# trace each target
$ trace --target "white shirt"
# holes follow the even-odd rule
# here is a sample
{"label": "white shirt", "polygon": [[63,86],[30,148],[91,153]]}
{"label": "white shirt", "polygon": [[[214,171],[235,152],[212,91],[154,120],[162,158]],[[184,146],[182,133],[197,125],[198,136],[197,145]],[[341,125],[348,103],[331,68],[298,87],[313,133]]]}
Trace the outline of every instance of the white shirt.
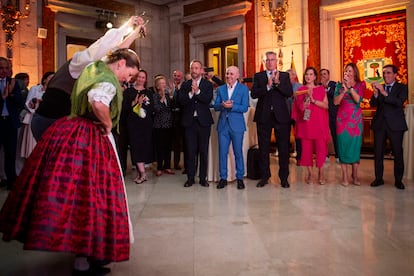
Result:
{"label": "white shirt", "polygon": [[227,84],[228,95],[228,99],[231,99],[233,93],[236,86],[238,82],[237,80],[233,85],[234,86],[229,86],[231,85]]}

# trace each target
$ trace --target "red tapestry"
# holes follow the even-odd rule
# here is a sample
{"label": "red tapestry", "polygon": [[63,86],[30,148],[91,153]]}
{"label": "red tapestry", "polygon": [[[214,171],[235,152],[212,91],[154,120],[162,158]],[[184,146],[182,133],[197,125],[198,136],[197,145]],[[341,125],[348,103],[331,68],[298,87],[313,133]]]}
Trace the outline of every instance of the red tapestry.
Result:
{"label": "red tapestry", "polygon": [[374,81],[383,82],[382,75],[382,67],[388,64],[394,64],[399,68],[398,73],[398,80],[406,84],[408,76],[407,66],[406,31],[406,10],[401,10],[388,13],[365,17],[346,20],[340,22],[341,38],[342,67],[349,62],[354,62],[358,67],[361,78],[367,82],[367,89],[364,95],[365,101],[370,98],[373,92],[370,84]]}

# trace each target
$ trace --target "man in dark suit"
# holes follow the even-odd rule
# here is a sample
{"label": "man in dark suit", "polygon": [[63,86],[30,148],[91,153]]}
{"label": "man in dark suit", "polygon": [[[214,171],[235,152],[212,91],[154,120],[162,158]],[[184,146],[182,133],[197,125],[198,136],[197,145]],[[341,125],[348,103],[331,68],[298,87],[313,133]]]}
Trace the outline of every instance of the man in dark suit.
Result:
{"label": "man in dark suit", "polygon": [[[181,153],[183,150],[184,139],[183,134],[183,128],[181,125],[181,108],[177,105],[174,106],[172,111],[173,113],[173,131],[174,135],[173,140],[172,147],[174,154],[174,169],[178,170],[181,169],[180,164]],[[174,101],[177,101],[178,93],[183,81],[184,76],[182,71],[178,70],[174,70],[172,74],[172,82],[170,88],[170,93],[173,95]],[[185,170],[185,163],[184,168]]]}
{"label": "man in dark suit", "polygon": [[208,154],[209,140],[213,119],[209,108],[213,95],[213,87],[211,83],[202,76],[202,63],[198,60],[193,60],[190,64],[191,79],[182,83],[178,96],[178,102],[182,108],[182,116],[181,123],[184,128],[186,159],[187,180],[183,187],[191,187],[195,182],[196,161],[199,153],[200,158],[199,169],[199,184],[208,188],[209,184],[206,180],[207,172]]}
{"label": "man in dark suit", "polygon": [[408,129],[403,110],[403,106],[408,97],[408,90],[407,86],[396,81],[398,69],[395,65],[387,65],[383,67],[383,76],[385,84],[373,83],[373,88],[374,92],[370,101],[370,105],[377,108],[372,123],[372,127],[374,134],[375,175],[375,180],[370,184],[373,188],[384,184],[383,175],[384,168],[383,161],[387,137],[390,141],[394,158],[394,169],[395,187],[398,189],[404,189],[405,187],[402,181],[404,170],[403,152],[402,145],[404,132]]}
{"label": "man in dark suit", "polygon": [[240,75],[239,69],[235,66],[229,66],[226,71],[226,76],[227,84],[222,85],[218,88],[214,106],[215,111],[220,111],[220,116],[217,125],[219,148],[219,164],[220,180],[217,189],[223,189],[227,184],[227,180],[228,172],[227,168],[228,154],[230,143],[233,145],[233,149],[236,165],[236,169],[237,189],[244,189],[245,187],[243,180],[244,174],[243,143],[244,133],[246,130],[246,125],[244,117],[244,113],[247,112],[249,103],[249,90],[247,86],[238,82]]}
{"label": "man in dark suit", "polygon": [[6,185],[7,183],[7,189],[11,189],[12,185],[16,178],[16,158],[17,138],[18,128],[20,127],[19,112],[24,107],[23,98],[20,88],[15,80],[10,78],[11,66],[10,61],[3,57],[0,57],[0,90],[1,94],[0,101],[0,147],[3,146],[4,152],[5,173],[7,178]]}
{"label": "man in dark suit", "polygon": [[338,154],[337,144],[336,125],[336,120],[338,108],[338,106],[334,104],[334,94],[335,90],[336,82],[330,80],[330,73],[328,69],[321,69],[320,71],[320,75],[321,85],[325,88],[327,95],[328,101],[329,123],[329,127],[335,152],[335,158],[339,163]]}
{"label": "man in dark suit", "polygon": [[251,95],[253,99],[258,98],[254,119],[257,124],[257,131],[260,156],[260,171],[261,179],[256,186],[261,187],[267,184],[271,175],[270,171],[269,162],[270,141],[272,129],[274,129],[279,157],[279,176],[282,188],[289,188],[288,176],[289,174],[289,151],[290,129],[290,117],[287,105],[287,98],[292,96],[293,92],[292,87],[288,73],[277,71],[277,57],[276,53],[271,51],[266,53],[266,70],[255,74],[253,79],[253,83],[251,91]]}

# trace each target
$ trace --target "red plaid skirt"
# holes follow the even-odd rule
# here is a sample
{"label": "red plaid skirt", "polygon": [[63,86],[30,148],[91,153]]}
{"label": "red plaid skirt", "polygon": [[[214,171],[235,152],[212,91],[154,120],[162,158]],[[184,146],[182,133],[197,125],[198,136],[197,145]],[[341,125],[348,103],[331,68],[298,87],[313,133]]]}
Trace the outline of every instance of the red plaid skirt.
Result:
{"label": "red plaid skirt", "polygon": [[46,131],[26,162],[23,169],[0,212],[0,231],[5,241],[16,240],[23,242],[26,250],[41,250],[61,252],[70,252],[101,260],[116,261],[128,260],[130,245],[127,208],[122,177],[115,152],[109,138],[101,135],[97,127],[89,120],[77,117],[72,119],[62,118],[54,124]]}

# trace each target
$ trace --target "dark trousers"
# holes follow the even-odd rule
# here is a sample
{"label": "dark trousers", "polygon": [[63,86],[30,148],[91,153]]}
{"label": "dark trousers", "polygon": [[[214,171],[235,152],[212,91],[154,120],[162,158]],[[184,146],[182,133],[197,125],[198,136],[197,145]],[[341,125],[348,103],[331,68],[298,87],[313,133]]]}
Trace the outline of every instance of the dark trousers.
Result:
{"label": "dark trousers", "polygon": [[4,168],[7,179],[7,185],[10,189],[16,178],[16,157],[17,139],[18,129],[14,127],[12,122],[10,118],[1,116],[0,119],[0,146],[2,146],[4,150],[4,164],[5,168]]}
{"label": "dark trousers", "polygon": [[172,128],[154,128],[154,132],[156,144],[156,154],[157,166],[157,170],[161,170],[170,169],[171,167],[171,149],[172,139],[171,141],[172,133]]}
{"label": "dark trousers", "polygon": [[302,152],[302,147],[301,140],[296,138],[295,137],[296,151],[297,154],[295,158],[298,162],[300,160]]}
{"label": "dark trousers", "polygon": [[385,122],[384,124],[381,124],[381,128],[374,130],[374,137],[375,171],[375,175],[376,179],[383,179],[384,165],[383,163],[386,146],[386,139],[388,138],[391,143],[392,152],[394,157],[394,172],[395,182],[401,182],[403,175],[404,171],[403,150],[402,146],[404,131],[392,131]]}
{"label": "dark trousers", "polygon": [[289,173],[289,153],[290,131],[290,123],[282,124],[278,123],[275,118],[273,114],[269,114],[269,120],[265,123],[257,123],[257,130],[258,140],[260,155],[260,171],[261,179],[267,179],[271,177],[269,156],[271,135],[272,129],[274,129],[275,134],[277,143],[276,143],[278,151],[279,165],[279,170],[278,174],[281,181],[287,180]]}
{"label": "dark trousers", "polygon": [[184,136],[183,138],[184,129],[182,126],[178,125],[173,127],[173,141],[172,148],[174,156],[174,168],[178,168],[179,166],[180,161],[181,157],[181,153],[183,150]]}
{"label": "dark trousers", "polygon": [[329,120],[329,126],[332,139],[333,147],[334,145],[335,154],[335,158],[338,158],[337,138],[336,129],[336,120]]}
{"label": "dark trousers", "polygon": [[208,155],[209,141],[211,129],[211,125],[207,126],[201,126],[197,119],[194,119],[191,125],[185,128],[185,145],[186,155],[185,153],[187,176],[188,180],[194,181],[194,179],[196,172],[196,165],[198,154],[200,158],[199,167],[199,176],[200,180],[206,180],[207,173]]}

